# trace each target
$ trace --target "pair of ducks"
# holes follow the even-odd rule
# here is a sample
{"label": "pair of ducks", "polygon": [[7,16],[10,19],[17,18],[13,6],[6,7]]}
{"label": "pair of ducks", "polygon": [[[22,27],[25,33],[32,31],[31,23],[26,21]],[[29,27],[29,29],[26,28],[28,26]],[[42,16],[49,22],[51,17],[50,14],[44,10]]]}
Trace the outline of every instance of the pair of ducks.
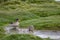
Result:
{"label": "pair of ducks", "polygon": [[[10,27],[14,27],[13,28],[9,30],[19,30],[17,29],[19,26],[19,19],[16,19],[16,22],[12,22],[10,23]],[[29,33],[30,32],[33,32],[34,28],[33,25],[30,25],[28,28]]]}

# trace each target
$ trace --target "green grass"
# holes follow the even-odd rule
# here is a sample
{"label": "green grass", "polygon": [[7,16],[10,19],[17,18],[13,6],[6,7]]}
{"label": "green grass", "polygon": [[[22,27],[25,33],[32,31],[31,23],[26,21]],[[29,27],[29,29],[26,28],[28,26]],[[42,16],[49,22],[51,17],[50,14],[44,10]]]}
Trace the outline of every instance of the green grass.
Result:
{"label": "green grass", "polygon": [[55,2],[54,0],[52,1],[45,0],[47,1],[42,0],[44,1],[42,3],[41,0],[33,0],[35,1],[29,0],[31,1],[27,0],[26,1],[24,0],[19,1],[21,0],[16,1],[18,0],[8,0],[10,1],[5,0],[4,2],[2,1],[3,2],[0,1],[1,2],[0,5],[0,40],[50,40],[48,39],[42,39],[38,37],[32,35],[20,34],[22,35],[17,34],[13,35],[7,35],[9,34],[5,35],[4,32],[5,32],[3,28],[11,22],[14,22],[16,18],[19,18],[20,22],[19,20],[20,24],[20,27],[25,28],[26,28],[31,25],[34,25],[34,28],[38,30],[60,30],[60,2]]}
{"label": "green grass", "polygon": [[60,24],[60,17],[58,16],[50,16],[48,17],[41,17],[37,19],[28,20],[24,21],[21,22],[21,26],[24,27],[28,27],[30,25],[34,25],[35,29],[43,30],[47,29],[45,30],[59,30]]}
{"label": "green grass", "polygon": [[30,25],[34,25],[35,29],[39,29],[40,30],[44,29],[45,31],[45,29],[54,30],[59,30],[60,26],[59,23],[60,25],[60,20],[59,22],[60,18],[60,13],[59,9],[60,11],[60,7],[59,3],[55,2],[51,2],[37,3],[31,3],[19,1],[13,0],[14,1],[11,0],[9,1],[7,1],[0,4],[0,25],[1,27],[6,25],[10,23],[11,21],[15,21],[16,18],[19,18],[20,20],[20,26],[24,28],[28,27]]}
{"label": "green grass", "polygon": [[49,38],[47,39],[42,39],[36,36],[25,34],[17,34],[13,35],[9,35],[5,36],[2,38],[0,39],[3,40],[51,40]]}
{"label": "green grass", "polygon": [[39,29],[39,30],[43,29],[43,30],[47,29],[52,30],[59,30],[60,24],[60,15],[55,14],[57,15],[53,15],[46,17],[41,17],[33,13],[27,12],[19,12],[19,10],[16,14],[16,11],[12,13],[9,12],[8,14],[7,11],[4,15],[4,13],[0,13],[0,26],[8,25],[12,20],[12,22],[15,21],[16,18],[19,18],[20,20],[20,27],[25,28],[26,28],[30,25],[34,25],[35,29]]}

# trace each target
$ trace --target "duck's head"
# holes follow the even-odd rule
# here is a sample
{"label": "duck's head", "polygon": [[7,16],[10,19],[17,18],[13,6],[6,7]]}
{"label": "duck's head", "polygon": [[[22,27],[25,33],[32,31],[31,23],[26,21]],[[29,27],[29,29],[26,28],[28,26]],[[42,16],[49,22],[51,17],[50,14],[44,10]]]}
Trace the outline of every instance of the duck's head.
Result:
{"label": "duck's head", "polygon": [[17,19],[16,17],[16,21],[19,21],[18,17]]}

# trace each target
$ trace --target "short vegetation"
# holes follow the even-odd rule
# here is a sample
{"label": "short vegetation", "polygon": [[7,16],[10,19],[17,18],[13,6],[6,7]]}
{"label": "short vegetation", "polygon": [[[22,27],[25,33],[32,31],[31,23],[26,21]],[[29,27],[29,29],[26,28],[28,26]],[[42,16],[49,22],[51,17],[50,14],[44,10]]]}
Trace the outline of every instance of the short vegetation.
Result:
{"label": "short vegetation", "polygon": [[1,0],[0,3],[1,1],[0,6],[0,26],[5,26],[5,25],[10,23],[10,22],[15,20],[17,18],[21,19],[20,20],[20,27],[25,28],[26,28],[30,25],[34,25],[35,29],[40,29],[38,30],[42,29],[46,30],[44,29],[55,30],[59,30],[60,26],[60,3],[53,0],[44,0],[46,1],[42,0]]}
{"label": "short vegetation", "polygon": [[[38,30],[60,30],[60,2],[57,2],[53,0],[0,0],[0,31],[4,31],[4,30],[2,30],[3,29],[2,27],[4,27],[5,25],[8,25],[11,21],[14,21],[16,18],[19,18],[20,21],[20,26],[21,28],[27,28],[29,25],[34,25],[34,28]],[[12,36],[17,39],[16,40],[20,40],[21,39],[25,40],[25,39],[27,40],[30,39],[30,40],[39,40],[39,38],[38,39],[34,37],[31,37],[31,36],[28,39],[26,39],[28,35],[25,37],[25,35],[24,36],[21,36],[19,35],[17,36],[17,38],[16,38],[16,35],[15,36],[11,35],[11,36],[5,38],[8,38],[8,39],[3,39],[3,40],[14,40],[11,36]],[[9,39],[9,37],[13,39]],[[3,32],[0,32],[3,33]],[[21,37],[21,38],[18,37]],[[24,37],[25,37],[25,38]]]}
{"label": "short vegetation", "polygon": [[36,36],[24,34],[15,34],[11,35],[7,35],[0,39],[3,40],[51,40],[49,38],[47,39],[42,39]]}

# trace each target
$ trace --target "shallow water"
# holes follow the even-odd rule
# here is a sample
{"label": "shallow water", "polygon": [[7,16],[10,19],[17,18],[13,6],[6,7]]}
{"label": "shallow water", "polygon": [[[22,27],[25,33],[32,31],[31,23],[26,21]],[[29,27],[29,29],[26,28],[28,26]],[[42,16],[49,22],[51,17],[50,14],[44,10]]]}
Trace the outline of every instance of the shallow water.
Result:
{"label": "shallow water", "polygon": [[49,31],[43,30],[45,31],[40,30],[39,31],[35,31],[34,34],[34,35],[38,36],[42,38],[46,38],[55,39],[60,39],[60,31],[55,32],[51,31],[47,30]]}
{"label": "shallow water", "polygon": [[[56,39],[60,39],[60,31],[57,31],[55,32],[51,30],[52,31],[48,30],[35,30],[32,34],[39,37],[44,38]],[[11,34],[16,34],[14,33],[21,34],[29,34],[31,33],[27,30],[29,29],[24,29],[20,28],[22,29],[18,28],[16,29],[19,31],[14,30],[16,31],[10,31],[9,29],[13,28],[11,27],[7,27],[3,29],[7,30],[6,31],[6,34],[10,33]]]}

